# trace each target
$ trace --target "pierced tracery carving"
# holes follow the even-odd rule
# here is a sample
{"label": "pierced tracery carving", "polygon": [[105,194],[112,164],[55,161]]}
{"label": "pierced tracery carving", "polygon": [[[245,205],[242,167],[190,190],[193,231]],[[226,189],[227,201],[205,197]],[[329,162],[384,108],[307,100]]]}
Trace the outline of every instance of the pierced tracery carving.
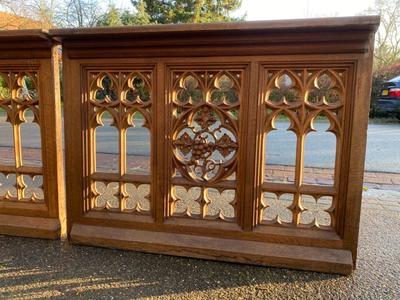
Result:
{"label": "pierced tracery carving", "polygon": [[[307,209],[302,205],[300,189],[304,184],[325,186],[325,180],[322,184],[309,182],[304,174],[304,142],[309,134],[317,130],[317,122],[328,122],[326,131],[333,133],[336,138],[337,146],[331,150],[339,151],[343,135],[343,118],[344,98],[346,87],[346,68],[328,69],[302,68],[280,69],[266,68],[264,78],[264,132],[267,137],[269,133],[276,129],[276,120],[282,115],[282,122],[287,122],[287,129],[295,134],[297,146],[295,165],[293,167],[293,178],[287,178],[276,180],[267,169],[266,185],[263,189],[263,193],[271,194],[268,188],[268,182],[283,183],[288,186],[286,191],[283,185],[281,193],[293,193],[293,186],[296,191],[290,205],[285,207],[285,222],[279,214],[277,207],[273,212],[272,218],[266,217],[265,212],[272,213],[271,205],[262,199],[260,217],[262,222],[263,218],[267,218],[269,224],[283,224],[289,226],[314,226],[324,229],[330,229],[335,220],[335,211],[337,198],[332,196],[331,192],[327,190],[326,195],[333,199],[329,212],[332,221],[326,227],[316,221],[306,225],[301,220],[310,212],[304,213]],[[325,195],[323,194],[309,195],[317,199]],[[335,178],[340,175],[335,171],[335,177],[332,181],[335,188]],[[281,196],[273,194],[280,200]],[[266,155],[268,161],[268,151]]]}
{"label": "pierced tracery carving", "polygon": [[[243,72],[239,70],[200,70],[198,71],[172,71],[173,80],[171,84],[173,122],[172,127],[172,138],[174,177],[183,176],[188,182],[186,198],[189,200],[197,183],[222,183],[236,173],[239,146],[239,133],[240,97]],[[234,220],[235,212],[228,217],[226,212],[209,214],[209,209],[216,205],[216,200],[208,196],[208,189],[200,188],[202,192],[196,199],[199,206],[199,212],[185,211],[184,215],[202,218],[217,218],[229,221]],[[173,193],[172,202],[172,215],[181,215],[175,211],[181,206],[182,200]],[[230,205],[236,206],[234,200]]]}
{"label": "pierced tracery carving", "polygon": [[[0,122],[2,127],[9,128],[6,132],[7,136],[1,136],[0,141],[0,149],[1,153],[0,162],[0,200],[7,201],[19,201],[37,203],[43,203],[44,199],[43,190],[43,184],[41,162],[41,140],[40,127],[41,123],[39,106],[40,98],[38,82],[39,76],[37,71],[22,71],[0,70]],[[29,169],[25,168],[29,165]]]}
{"label": "pierced tracery carving", "polygon": [[231,116],[230,109],[238,107],[239,80],[233,79],[235,75],[227,72],[209,72],[187,73],[183,72],[178,77],[174,100],[175,110],[180,112],[175,114],[173,146],[176,166],[182,175],[195,181],[214,181],[222,179],[234,171],[238,147],[238,139],[237,120]]}
{"label": "pierced tracery carving", "polygon": [[301,92],[300,91],[297,77],[294,73],[288,72],[283,72],[276,75],[274,80],[272,81],[273,85],[269,91],[268,89],[267,100],[274,103],[278,103],[283,102],[283,103],[294,102],[300,101]]}
{"label": "pierced tracery carving", "polygon": [[[91,208],[97,210],[107,210],[117,212],[148,214],[150,209],[150,192],[143,193],[143,186],[150,187],[151,177],[146,170],[138,172],[142,175],[141,180],[147,184],[139,184],[134,179],[122,179],[125,175],[130,175],[135,169],[147,164],[146,161],[136,166],[138,159],[130,157],[131,149],[127,147],[135,147],[143,142],[135,140],[135,135],[131,134],[131,138],[128,142],[127,133],[129,128],[138,127],[146,127],[151,133],[152,115],[152,70],[148,70],[136,70],[92,71],[88,72],[88,87],[89,107],[88,114],[89,118],[88,125],[90,130],[89,141],[90,149],[89,154],[91,158],[89,166],[91,174],[96,174],[96,179],[90,179],[91,190],[90,197]],[[110,145],[103,146],[105,152],[99,154],[96,148],[97,133],[106,126],[110,126],[115,130],[104,130],[104,135],[113,135],[113,138],[108,137],[108,141],[115,140],[117,149],[111,153],[106,152]],[[119,175],[120,180],[110,182],[110,175]],[[105,164],[99,171],[96,167],[100,161]],[[149,134],[147,143],[152,139]]]}
{"label": "pierced tracery carving", "polygon": [[344,75],[341,73],[337,73],[330,71],[322,71],[314,75],[311,81],[311,86],[307,94],[307,102],[318,105],[322,104],[329,105],[335,105],[339,104],[342,100],[343,94],[343,85],[340,76]]}

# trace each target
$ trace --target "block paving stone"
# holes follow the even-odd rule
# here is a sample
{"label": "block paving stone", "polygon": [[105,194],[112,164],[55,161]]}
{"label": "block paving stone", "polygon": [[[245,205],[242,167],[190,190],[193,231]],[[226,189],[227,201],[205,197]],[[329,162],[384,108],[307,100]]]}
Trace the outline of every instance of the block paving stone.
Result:
{"label": "block paving stone", "polygon": [[[364,185],[368,188],[400,191],[400,173],[388,173],[368,171],[364,173]],[[271,182],[294,183],[295,168],[293,166],[279,165],[267,165],[265,169],[265,182]],[[315,185],[333,185],[333,169],[319,168],[309,168],[304,168],[303,183]],[[141,175],[145,175],[150,173],[150,156],[127,155],[127,169],[129,173]],[[118,154],[99,153],[97,160],[99,163],[98,171],[116,172],[118,167]],[[28,165],[41,166],[41,156],[40,149],[24,148],[24,161],[29,162]],[[14,155],[11,147],[0,147],[0,151],[1,163],[7,165],[13,165],[14,159]]]}

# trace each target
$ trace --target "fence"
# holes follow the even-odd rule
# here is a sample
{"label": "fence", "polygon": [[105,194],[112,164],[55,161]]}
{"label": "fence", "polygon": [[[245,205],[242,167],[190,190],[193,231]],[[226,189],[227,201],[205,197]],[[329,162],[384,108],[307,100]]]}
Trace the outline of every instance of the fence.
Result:
{"label": "fence", "polygon": [[[350,18],[218,24],[164,25],[118,28],[76,29],[54,29],[49,35],[63,46],[63,71],[67,205],[67,229],[71,242],[77,243],[220,260],[348,274],[354,269],[356,262],[372,60],[373,38],[379,22],[377,17],[356,17]],[[320,169],[314,181],[307,178],[310,136],[322,129],[333,137],[333,143],[321,146],[333,152],[332,169]],[[284,167],[293,174],[284,178],[270,175],[279,171],[271,162],[271,146],[282,152],[293,150],[293,165]],[[276,141],[273,137],[278,130],[291,136],[291,147],[286,140]],[[319,136],[314,134],[314,142],[319,143]],[[329,180],[318,180],[326,175]]]}
{"label": "fence", "polygon": [[6,234],[50,238],[57,238],[60,233],[60,227],[59,206],[63,207],[64,195],[61,132],[58,69],[58,50],[48,35],[38,30],[23,30],[19,31],[4,31],[0,32],[0,159],[0,234]]}

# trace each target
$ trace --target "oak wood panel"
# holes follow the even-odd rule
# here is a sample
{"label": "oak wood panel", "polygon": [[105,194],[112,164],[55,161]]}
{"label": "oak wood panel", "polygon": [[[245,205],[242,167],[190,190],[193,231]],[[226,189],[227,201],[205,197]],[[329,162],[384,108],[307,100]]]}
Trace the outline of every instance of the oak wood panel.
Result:
{"label": "oak wood panel", "polygon": [[[377,28],[377,17],[361,17],[359,18],[340,18],[287,21],[263,21],[227,24],[184,24],[159,26],[155,25],[130,27],[86,29],[54,29],[49,32],[62,42],[64,46],[70,49],[69,54],[71,58],[153,57],[160,56],[159,47],[163,48],[162,57],[173,56],[177,57],[243,55],[289,54],[352,53],[362,53],[368,51],[368,34]],[[100,35],[104,42],[98,45],[97,40]],[[109,49],[106,51],[95,51],[100,47]],[[114,44],[112,48],[108,47],[109,44]],[[214,47],[209,47],[210,43]]]}
{"label": "oak wood panel", "polygon": [[[72,242],[153,252],[349,274],[355,266],[361,196],[362,166],[365,153],[365,133],[368,103],[365,99],[369,91],[373,34],[379,23],[377,16],[348,18],[223,24],[147,26],[140,27],[51,30],[50,35],[64,45],[63,59],[64,63],[68,230]],[[296,140],[295,176],[292,183],[264,181],[264,139],[274,128],[274,121],[283,112],[291,121]],[[336,142],[333,184],[325,186],[309,183],[304,180],[305,139],[313,129],[314,121],[322,114],[327,118]],[[127,174],[126,130],[132,124],[123,122],[132,114],[132,107],[144,113],[151,138],[150,174]],[[113,118],[118,137],[118,170],[96,170],[96,128],[103,125],[100,117],[106,110]],[[281,195],[291,195],[291,204],[286,209],[291,215],[290,222],[281,222],[278,216],[267,222],[262,217],[269,206],[264,198],[264,193],[274,194],[279,202]],[[329,221],[326,225],[314,215],[312,222],[304,223],[302,215],[308,211],[303,202],[310,196],[317,206],[321,200],[331,204],[320,211]],[[140,187],[149,184],[149,211],[133,209],[124,210],[127,199],[141,196]],[[125,79],[136,98],[129,104],[126,98]],[[151,104],[142,102],[146,84],[151,95]],[[101,183],[106,188],[103,192],[95,185]],[[141,76],[147,71],[151,73],[147,78]],[[136,189],[126,190],[130,183]],[[100,89],[105,95],[96,97]],[[144,80],[132,81],[135,76]]]}
{"label": "oak wood panel", "polygon": [[[323,231],[307,228],[280,227],[276,226],[259,226],[250,232],[243,231],[239,225],[234,223],[221,221],[194,219],[189,220],[184,218],[170,218],[161,224],[155,224],[150,216],[140,215],[133,216],[130,214],[122,214],[115,212],[89,211],[84,217],[79,219],[77,223],[95,226],[101,226],[107,219],[107,226],[115,228],[139,228],[143,230],[181,233],[217,237],[228,237],[234,239],[241,239],[254,241],[289,244],[290,245],[302,245],[316,247],[329,247],[339,249],[344,247],[343,241],[339,235],[333,231]],[[190,226],[190,231],[187,230]]]}
{"label": "oak wood panel", "polygon": [[359,230],[361,207],[364,166],[366,147],[366,143],[370,98],[370,87],[372,75],[373,52],[374,42],[371,33],[370,46],[371,51],[363,55],[360,59],[358,66],[357,74],[355,78],[354,105],[352,110],[350,132],[351,130],[351,137],[349,140],[351,146],[349,150],[350,151],[348,163],[348,181],[346,197],[345,215],[342,219],[344,227],[343,235],[346,245],[352,252],[354,267],[356,264]]}
{"label": "oak wood panel", "polygon": [[0,234],[16,236],[29,237],[43,238],[48,239],[55,239],[59,238],[61,230],[59,220],[52,218],[28,217],[25,216],[7,215],[0,214]]}
{"label": "oak wood panel", "polygon": [[[58,67],[59,61],[58,57],[59,51],[57,45],[47,33],[40,30],[22,30],[20,31],[1,31],[0,36],[1,45],[0,54],[0,70],[2,82],[0,101],[0,106],[7,114],[6,122],[13,128],[13,161],[12,165],[6,164],[0,160],[0,172],[8,178],[14,175],[16,195],[10,187],[4,186],[3,189],[8,189],[5,197],[0,196],[0,206],[1,220],[0,231],[6,234],[36,237],[57,238],[61,233],[59,217],[63,220],[65,215],[63,204],[65,200],[64,195],[62,144],[61,135],[61,110]],[[27,122],[32,122],[32,126],[36,125],[40,136],[40,149],[35,150],[32,159],[23,152],[22,148],[27,146],[21,134],[22,126]],[[33,183],[41,178],[42,183],[38,186]],[[36,164],[39,155],[41,159],[41,165]],[[28,176],[32,182],[26,182]]]}
{"label": "oak wood panel", "polygon": [[[81,73],[79,66],[76,62],[70,62],[67,53],[68,49],[64,49],[63,61],[64,99],[64,113],[65,117],[64,124],[65,152],[65,157],[66,163],[72,167],[66,167],[65,174],[66,189],[67,227],[67,232],[69,233],[73,224],[83,213],[84,209],[83,198],[84,191],[83,179],[85,175],[82,154],[84,138],[84,133],[82,127],[84,117],[81,111],[82,102],[80,93],[81,85],[79,76]],[[74,101],[71,99],[80,99]]]}
{"label": "oak wood panel", "polygon": [[[76,36],[80,37],[102,35],[108,36],[118,34],[121,36],[139,33],[169,33],[184,32],[207,31],[232,31],[236,32],[246,30],[259,30],[268,33],[281,29],[294,30],[300,30],[307,29],[312,32],[329,29],[349,29],[353,30],[362,29],[372,31],[376,30],[379,25],[380,16],[369,16],[367,17],[362,16],[358,17],[322,18],[285,20],[259,21],[245,22],[223,23],[195,24],[180,24],[152,25],[124,27],[91,28],[54,29],[49,31],[55,38],[72,37]],[[25,33],[22,30],[21,34]]]}
{"label": "oak wood panel", "polygon": [[[103,227],[99,231],[97,227],[81,225],[74,225],[71,235],[73,242],[77,244],[83,244],[112,247],[150,252],[154,252],[180,256],[184,256],[233,262],[291,268],[342,274],[350,274],[352,270],[352,260],[350,251],[324,248],[310,248],[302,246],[293,246],[254,242],[250,242],[220,238],[214,238],[190,235],[171,233],[152,232],[130,229],[119,229]],[[292,265],[295,259],[296,264]]]}

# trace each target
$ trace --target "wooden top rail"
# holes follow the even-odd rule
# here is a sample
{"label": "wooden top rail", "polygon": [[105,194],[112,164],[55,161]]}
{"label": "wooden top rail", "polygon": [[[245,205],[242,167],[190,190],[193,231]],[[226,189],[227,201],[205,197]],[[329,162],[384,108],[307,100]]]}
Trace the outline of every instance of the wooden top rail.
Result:
{"label": "wooden top rail", "polygon": [[[69,57],[85,57],[85,52],[81,49],[108,48],[111,51],[100,51],[90,53],[90,57],[110,57],[114,56],[137,57],[160,56],[160,47],[164,47],[162,56],[194,56],[221,55],[258,55],[275,54],[362,53],[369,51],[369,35],[377,30],[379,23],[379,16],[362,16],[355,17],[262,21],[227,23],[193,24],[177,24],[134,26],[99,28],[53,29],[48,31],[37,29],[0,31],[0,58],[46,58],[50,57],[49,49],[55,44],[62,42],[65,48],[78,49],[69,53]],[[99,40],[105,41],[99,44]]]}
{"label": "wooden top rail", "polygon": [[49,33],[39,29],[34,29],[30,30],[10,30],[0,31],[0,59],[12,59],[35,58],[51,58],[51,53],[50,48],[59,43],[53,40]]}
{"label": "wooden top rail", "polygon": [[[300,54],[339,53],[364,53],[368,51],[370,46],[369,41],[370,35],[377,30],[379,23],[379,16],[365,16],[359,17],[308,19],[281,21],[267,21],[203,24],[180,24],[103,28],[53,29],[49,31],[53,38],[63,43],[63,47],[72,49],[68,54],[69,58],[86,57],[98,58],[107,57],[152,57],[156,56],[173,57],[237,55]],[[105,51],[89,51],[101,48]]]}
{"label": "wooden top rail", "polygon": [[158,33],[176,33],[183,32],[187,33],[202,32],[211,32],[220,31],[226,33],[230,31],[254,32],[259,31],[266,33],[281,31],[304,31],[337,30],[365,30],[374,31],[378,28],[380,16],[359,16],[357,17],[314,18],[310,19],[278,20],[262,21],[252,21],[224,23],[179,24],[159,24],[135,26],[85,28],[50,29],[50,32],[52,36],[62,39],[80,36],[112,36],[116,34],[121,35],[153,34]]}

